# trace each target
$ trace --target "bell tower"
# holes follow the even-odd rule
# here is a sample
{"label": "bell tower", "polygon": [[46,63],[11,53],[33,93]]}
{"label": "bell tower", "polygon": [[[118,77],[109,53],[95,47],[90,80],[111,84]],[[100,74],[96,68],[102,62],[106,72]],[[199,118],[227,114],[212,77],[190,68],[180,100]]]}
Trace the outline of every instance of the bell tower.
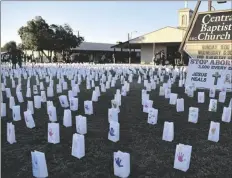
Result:
{"label": "bell tower", "polygon": [[194,11],[189,8],[188,7],[188,1],[185,1],[185,7],[181,9],[178,10],[178,19],[179,23],[178,24],[178,28],[186,30],[192,17],[193,12]]}

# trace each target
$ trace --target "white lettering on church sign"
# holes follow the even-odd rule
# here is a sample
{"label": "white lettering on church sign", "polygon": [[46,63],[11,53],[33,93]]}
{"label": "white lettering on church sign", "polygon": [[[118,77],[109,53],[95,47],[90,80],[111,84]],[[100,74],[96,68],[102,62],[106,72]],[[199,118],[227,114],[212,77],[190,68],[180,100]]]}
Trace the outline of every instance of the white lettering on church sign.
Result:
{"label": "white lettering on church sign", "polygon": [[213,87],[217,89],[221,89],[223,87],[227,88],[227,90],[232,90],[232,10],[228,10],[226,11],[218,11],[199,13],[195,19],[188,35],[184,48],[185,52],[191,57],[189,61],[187,78],[186,79],[186,85],[194,85],[198,88],[207,88],[209,89]]}
{"label": "white lettering on church sign", "polygon": [[231,10],[229,11],[225,11],[201,13],[198,14],[193,27],[190,34],[188,38],[188,41],[214,41],[219,40],[217,41],[224,40],[232,40],[232,12]]}

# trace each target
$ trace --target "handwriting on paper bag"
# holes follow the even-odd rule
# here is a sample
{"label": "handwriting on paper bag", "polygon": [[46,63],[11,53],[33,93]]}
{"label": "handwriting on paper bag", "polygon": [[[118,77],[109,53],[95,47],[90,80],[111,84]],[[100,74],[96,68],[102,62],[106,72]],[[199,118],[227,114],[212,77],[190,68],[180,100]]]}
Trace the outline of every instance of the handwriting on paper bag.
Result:
{"label": "handwriting on paper bag", "polygon": [[212,128],[211,130],[212,134],[214,134],[216,130],[216,128]]}
{"label": "handwriting on paper bag", "polygon": [[53,133],[51,128],[49,131],[49,136],[53,136]]}

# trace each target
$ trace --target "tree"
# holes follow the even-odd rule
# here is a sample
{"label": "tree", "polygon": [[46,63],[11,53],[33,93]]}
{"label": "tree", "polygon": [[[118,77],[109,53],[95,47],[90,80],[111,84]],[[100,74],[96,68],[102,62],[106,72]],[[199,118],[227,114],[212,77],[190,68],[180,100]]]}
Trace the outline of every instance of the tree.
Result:
{"label": "tree", "polygon": [[14,41],[9,41],[11,42],[7,42],[3,47],[3,49],[6,49],[4,50],[8,52],[16,50],[17,48],[16,42]]}
{"label": "tree", "polygon": [[84,40],[84,38],[79,36],[78,38],[73,32],[73,29],[67,24],[62,25],[64,26],[58,25],[52,24],[51,26],[50,24],[50,29],[52,29],[53,33],[53,38],[52,42],[54,51],[55,53],[58,52],[62,54],[62,58],[66,61],[67,58],[70,58],[71,53],[70,55],[71,48],[74,48],[79,46]]}
{"label": "tree", "polygon": [[[73,31],[71,27],[67,24],[63,25],[65,26],[57,25],[53,24],[49,26],[46,22],[41,16],[38,16],[33,19],[27,22],[27,25],[22,27],[18,30],[18,33],[22,41],[23,46],[27,49],[29,49],[33,51],[38,51],[45,55],[49,60],[51,62],[52,53],[54,52],[55,56],[57,52],[61,53],[63,57],[64,60],[66,55],[67,56],[68,56],[70,52],[71,48],[77,47],[84,41],[84,37],[77,37],[77,36],[73,34]],[[45,50],[49,52],[46,55]]]}

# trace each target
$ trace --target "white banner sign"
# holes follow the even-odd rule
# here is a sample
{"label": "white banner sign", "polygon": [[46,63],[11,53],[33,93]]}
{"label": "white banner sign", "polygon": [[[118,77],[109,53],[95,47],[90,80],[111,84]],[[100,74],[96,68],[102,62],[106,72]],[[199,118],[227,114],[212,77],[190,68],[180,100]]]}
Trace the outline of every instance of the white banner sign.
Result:
{"label": "white banner sign", "polygon": [[209,89],[213,87],[217,89],[223,89],[221,88],[226,86],[227,90],[232,90],[232,60],[230,59],[189,59],[188,72],[187,71],[186,85],[193,85],[193,84],[198,88],[205,88]]}

